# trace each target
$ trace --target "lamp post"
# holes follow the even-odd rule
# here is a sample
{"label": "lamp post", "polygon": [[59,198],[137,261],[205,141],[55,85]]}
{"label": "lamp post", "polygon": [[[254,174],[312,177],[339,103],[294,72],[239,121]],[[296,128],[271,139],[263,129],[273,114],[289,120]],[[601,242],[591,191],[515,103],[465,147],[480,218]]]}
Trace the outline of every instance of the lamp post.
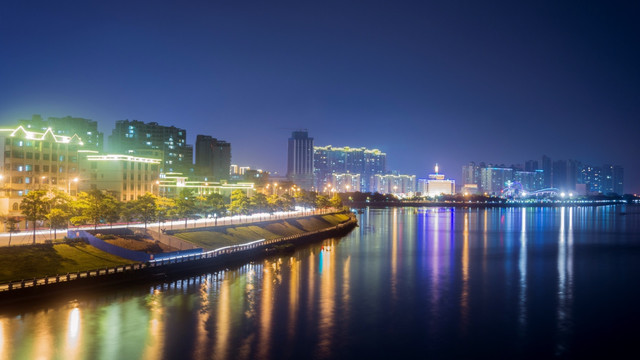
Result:
{"label": "lamp post", "polygon": [[77,177],[73,179],[69,179],[68,182],[68,195],[71,196],[71,191],[70,193],[71,187],[71,183],[72,181],[76,183],[77,183],[79,179]]}

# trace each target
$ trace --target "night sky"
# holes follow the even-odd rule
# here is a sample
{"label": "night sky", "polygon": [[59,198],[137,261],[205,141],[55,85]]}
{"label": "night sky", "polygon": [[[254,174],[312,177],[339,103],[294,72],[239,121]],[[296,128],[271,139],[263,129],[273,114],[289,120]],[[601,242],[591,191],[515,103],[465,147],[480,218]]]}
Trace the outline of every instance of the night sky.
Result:
{"label": "night sky", "polygon": [[640,192],[640,115],[640,2],[539,1],[435,1],[312,1],[178,1],[172,2],[86,1],[5,1],[0,8],[0,123],[7,125],[32,115],[85,117],[98,121],[106,139],[118,119],[134,119],[186,128],[192,145],[196,134],[206,134],[232,142],[232,162],[284,173],[286,169],[286,145],[292,129],[307,128],[317,145],[381,148],[388,153],[388,169],[425,177],[437,161],[443,172],[459,179],[462,165],[470,161],[515,164],[547,154],[553,159],[574,158],[591,164],[615,163],[625,166],[625,191]]}

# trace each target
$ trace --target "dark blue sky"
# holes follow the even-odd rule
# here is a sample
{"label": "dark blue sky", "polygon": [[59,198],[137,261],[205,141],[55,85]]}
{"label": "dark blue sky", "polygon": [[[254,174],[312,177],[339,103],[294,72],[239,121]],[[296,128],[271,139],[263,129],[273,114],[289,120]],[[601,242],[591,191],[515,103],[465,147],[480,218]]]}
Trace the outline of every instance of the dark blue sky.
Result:
{"label": "dark blue sky", "polygon": [[461,165],[471,160],[510,164],[539,158],[546,153],[554,159],[574,158],[590,164],[619,163],[626,168],[626,191],[640,192],[639,140],[640,126],[640,10],[639,2],[531,1],[484,2],[480,1],[361,1],[234,1],[151,2],[113,1],[18,1],[3,3],[0,12],[0,122],[7,124],[35,113],[45,116],[78,116],[98,120],[107,137],[117,119],[136,119],[187,128],[191,144],[197,134],[207,134],[232,142],[233,162],[283,172],[286,166],[286,140],[293,128],[308,128],[317,145],[377,147],[387,152],[389,168],[424,177],[436,161],[444,172],[459,178]]}

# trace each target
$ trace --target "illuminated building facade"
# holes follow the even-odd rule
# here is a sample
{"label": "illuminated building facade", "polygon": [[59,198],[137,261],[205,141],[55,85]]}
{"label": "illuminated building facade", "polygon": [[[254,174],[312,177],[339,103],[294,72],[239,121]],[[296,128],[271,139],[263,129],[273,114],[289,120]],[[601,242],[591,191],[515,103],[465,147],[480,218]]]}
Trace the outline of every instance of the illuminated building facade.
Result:
{"label": "illuminated building facade", "polygon": [[373,183],[374,191],[383,194],[392,194],[400,196],[414,196],[416,185],[416,175],[395,175],[391,174],[383,175],[377,174],[373,176]]}
{"label": "illuminated building facade", "polygon": [[159,195],[170,198],[176,198],[183,189],[191,189],[196,196],[206,195],[212,193],[218,193],[223,195],[228,200],[232,192],[237,189],[245,191],[249,197],[255,193],[255,188],[253,183],[237,183],[233,184],[204,181],[192,181],[181,173],[167,173],[165,174],[160,174],[160,178],[158,182],[159,187]]}
{"label": "illuminated building facade", "polygon": [[288,151],[287,174],[287,178],[294,183],[298,185],[301,189],[309,190],[313,188],[314,171],[313,154],[313,138],[309,137],[307,130],[302,130],[298,131],[294,131],[288,141]]}
{"label": "illuminated building facade", "polygon": [[197,175],[206,177],[210,180],[229,180],[230,176],[231,160],[231,146],[228,142],[205,135],[197,135],[195,146],[195,167]]}
{"label": "illuminated building facade", "polygon": [[4,151],[0,153],[0,162],[3,166],[0,179],[2,187],[2,196],[0,200],[0,213],[15,216],[21,215],[19,208],[23,196],[30,191],[45,188],[54,188],[75,195],[77,183],[73,180],[79,176],[78,151],[82,147],[83,143],[77,135],[70,136],[56,135],[52,129],[48,129],[44,132],[27,131],[24,127],[20,126],[14,129],[0,129],[0,143],[4,144]]}
{"label": "illuminated building facade", "polygon": [[343,173],[344,174],[336,173],[332,173],[331,176],[331,188],[339,192],[357,192],[361,191],[361,174]]}
{"label": "illuminated building facade", "polygon": [[107,191],[121,201],[127,201],[134,200],[148,192],[158,195],[158,183],[161,163],[161,159],[145,158],[126,155],[111,155],[99,154],[93,151],[79,150],[80,172],[78,187],[78,191],[88,191],[96,189]]}
{"label": "illuminated building facade", "polygon": [[494,167],[488,166],[490,167],[480,168],[480,186],[482,191],[490,195],[501,195],[502,191],[508,186],[507,184],[513,181],[513,176],[514,170],[510,168]]}
{"label": "illuminated building facade", "polygon": [[97,122],[89,119],[72,117],[68,116],[59,118],[55,117],[49,117],[46,121],[39,115],[33,115],[31,119],[26,119],[18,120],[18,124],[28,131],[43,132],[50,128],[57,135],[72,137],[76,135],[82,139],[83,145],[83,149],[99,151],[100,153],[103,149],[103,143],[104,137],[103,133],[98,131],[98,126]]}
{"label": "illuminated building facade", "polygon": [[344,174],[347,173],[356,174],[360,174],[361,187],[361,191],[371,192],[376,191],[371,181],[375,175],[381,175],[386,174],[386,154],[377,149],[341,147],[333,147],[330,145],[321,147],[314,147],[314,166],[315,184],[318,189],[322,188],[332,181],[332,173]]}
{"label": "illuminated building facade", "polygon": [[519,182],[524,190],[533,191],[543,189],[544,183],[544,174],[543,170],[537,170],[533,171],[514,171],[514,181]]}
{"label": "illuminated building facade", "polygon": [[422,195],[433,197],[440,195],[453,195],[455,192],[455,180],[451,179],[445,179],[445,175],[439,173],[439,169],[436,163],[434,174],[429,174],[428,179],[425,181],[421,182],[422,188],[418,188]]}
{"label": "illuminated building facade", "polygon": [[193,166],[193,147],[186,143],[187,134],[186,130],[178,128],[174,126],[162,126],[155,122],[146,123],[136,120],[120,120],[116,122],[116,125],[109,138],[109,147],[111,152],[131,155],[143,157],[151,157],[152,152],[162,151],[162,162],[161,171],[167,172],[176,171],[188,172]]}

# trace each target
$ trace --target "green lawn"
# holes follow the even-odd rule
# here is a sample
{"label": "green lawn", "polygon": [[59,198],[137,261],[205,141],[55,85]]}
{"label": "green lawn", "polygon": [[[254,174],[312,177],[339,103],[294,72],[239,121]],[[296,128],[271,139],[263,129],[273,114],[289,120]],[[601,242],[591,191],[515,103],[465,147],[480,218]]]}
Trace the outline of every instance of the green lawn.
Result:
{"label": "green lawn", "polygon": [[289,219],[271,222],[267,224],[244,226],[231,226],[205,230],[201,231],[194,231],[175,233],[174,236],[190,242],[206,250],[211,250],[222,247],[232,245],[239,244],[261,239],[270,239],[299,234],[305,232],[318,230],[336,225],[349,219],[349,216],[345,214],[332,214],[328,215],[314,216],[297,219]]}
{"label": "green lawn", "polygon": [[82,242],[76,242],[68,244],[58,244],[52,245],[48,244],[23,246],[0,247],[0,282],[6,282],[16,280],[26,279],[48,275],[65,274],[69,272],[75,272],[134,263],[135,262],[109,254]]}

